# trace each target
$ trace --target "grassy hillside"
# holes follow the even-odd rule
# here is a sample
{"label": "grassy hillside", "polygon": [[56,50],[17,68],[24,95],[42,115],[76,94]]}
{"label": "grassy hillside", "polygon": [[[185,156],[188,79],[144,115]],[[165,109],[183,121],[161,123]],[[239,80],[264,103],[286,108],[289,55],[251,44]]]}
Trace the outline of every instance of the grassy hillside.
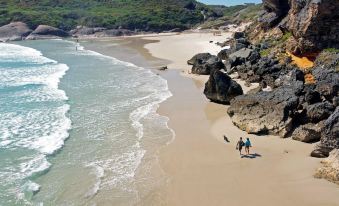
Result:
{"label": "grassy hillside", "polygon": [[82,25],[94,27],[119,28],[148,30],[157,31],[178,28],[188,28],[203,21],[203,16],[200,11],[206,8],[205,6],[192,0],[0,0],[0,25],[6,24],[12,21],[23,21],[33,28],[40,24],[46,24],[60,28],[68,31],[78,25]]}
{"label": "grassy hillside", "polygon": [[244,5],[228,6],[230,7],[222,6],[210,6],[210,7],[215,13],[220,14],[223,16],[215,19],[213,19],[209,20],[198,26],[203,29],[213,28],[217,28],[224,25],[237,23],[254,21],[258,16],[260,10],[261,12],[262,8],[262,4],[242,4]]}

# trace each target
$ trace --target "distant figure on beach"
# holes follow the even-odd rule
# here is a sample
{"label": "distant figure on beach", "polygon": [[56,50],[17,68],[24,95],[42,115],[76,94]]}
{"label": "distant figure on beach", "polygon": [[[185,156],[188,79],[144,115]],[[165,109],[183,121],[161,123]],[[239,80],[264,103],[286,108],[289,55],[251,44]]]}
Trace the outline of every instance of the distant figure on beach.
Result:
{"label": "distant figure on beach", "polygon": [[239,150],[240,154],[241,156],[242,154],[242,149],[244,145],[245,147],[245,144],[242,139],[242,138],[241,136],[238,142],[237,141],[236,149]]}
{"label": "distant figure on beach", "polygon": [[252,147],[251,143],[249,139],[248,137],[245,143],[245,151],[248,156],[250,152],[249,149],[251,147]]}

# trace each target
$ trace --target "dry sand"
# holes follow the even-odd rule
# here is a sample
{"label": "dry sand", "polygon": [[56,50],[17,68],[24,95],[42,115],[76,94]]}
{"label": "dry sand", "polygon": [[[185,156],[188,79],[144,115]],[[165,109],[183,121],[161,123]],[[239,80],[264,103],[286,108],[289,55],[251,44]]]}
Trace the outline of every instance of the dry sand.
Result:
{"label": "dry sand", "polygon": [[[327,181],[313,178],[314,171],[319,165],[320,160],[309,156],[313,146],[288,139],[282,139],[272,136],[261,136],[249,135],[235,127],[226,113],[227,107],[209,102],[202,94],[203,84],[207,80],[206,76],[182,75],[188,68],[185,62],[196,53],[207,52],[214,54],[221,48],[208,41],[221,41],[231,36],[230,32],[217,37],[210,34],[191,33],[178,35],[149,37],[145,39],[155,41],[144,46],[153,56],[171,61],[169,65],[169,70],[160,74],[168,80],[169,87],[174,96],[161,104],[159,112],[170,118],[169,125],[176,133],[174,141],[160,151],[160,163],[164,171],[170,178],[169,182],[161,189],[162,197],[155,199],[151,197],[144,201],[144,205],[167,205],[171,206],[182,205],[188,206],[193,205],[217,206],[224,205],[235,206],[240,205],[269,206],[289,206],[293,205],[304,206],[339,206],[339,187]],[[240,136],[251,138],[253,147],[250,153],[257,154],[255,158],[241,158],[239,154],[235,149],[236,142]],[[229,138],[230,144],[223,141],[223,134]],[[243,87],[246,91],[250,88]]]}

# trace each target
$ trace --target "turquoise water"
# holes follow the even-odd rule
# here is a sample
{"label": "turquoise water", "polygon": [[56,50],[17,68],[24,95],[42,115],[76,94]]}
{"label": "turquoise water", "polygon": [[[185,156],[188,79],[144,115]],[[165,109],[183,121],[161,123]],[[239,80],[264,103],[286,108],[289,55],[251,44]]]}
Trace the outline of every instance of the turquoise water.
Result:
{"label": "turquoise water", "polygon": [[85,49],[73,42],[60,40],[20,42],[20,45],[8,44],[0,44],[0,205],[127,205],[138,204],[147,193],[161,181],[154,179],[162,177],[152,177],[156,156],[157,149],[166,144],[173,136],[172,131],[167,126],[168,119],[155,113],[159,103],[171,96],[165,80],[146,69],[109,57]]}

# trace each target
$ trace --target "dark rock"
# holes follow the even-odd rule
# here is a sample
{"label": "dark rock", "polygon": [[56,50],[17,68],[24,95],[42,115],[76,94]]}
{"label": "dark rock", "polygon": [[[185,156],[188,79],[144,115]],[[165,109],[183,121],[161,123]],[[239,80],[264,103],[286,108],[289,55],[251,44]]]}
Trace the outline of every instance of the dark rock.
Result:
{"label": "dark rock", "polygon": [[293,118],[297,110],[299,102],[299,98],[297,95],[298,91],[303,90],[303,82],[297,81],[287,85],[282,86],[270,92],[260,92],[253,94],[242,95],[237,97],[232,100],[229,108],[228,113],[232,118],[233,123],[241,129],[249,133],[260,134],[268,134],[279,135],[284,138],[293,128]]}
{"label": "dark rock", "polygon": [[220,60],[217,56],[211,55],[210,54],[209,58],[201,58],[196,60],[192,68],[192,72],[193,74],[208,75],[210,74],[212,70],[218,70],[226,68],[221,59]]}
{"label": "dark rock", "polygon": [[301,125],[301,126],[294,130],[291,137],[295,140],[302,141],[302,142],[311,143],[317,141],[319,141],[321,137],[321,132],[324,126],[322,121],[321,123],[315,124],[310,123],[305,125]]}
{"label": "dark rock", "polygon": [[330,152],[332,151],[327,149],[328,148],[323,148],[319,147],[319,148],[314,150],[311,152],[311,156],[317,158],[324,158],[328,157]]}
{"label": "dark rock", "polygon": [[220,51],[217,56],[221,59],[224,60],[228,59],[228,49],[224,49]]}
{"label": "dark rock", "polygon": [[270,12],[274,12],[275,13],[279,16],[281,16],[286,15],[288,11],[290,6],[289,5],[287,0],[263,0],[263,5],[266,11]]}
{"label": "dark rock", "polygon": [[339,1],[327,0],[290,0],[289,3],[290,8],[285,27],[292,33],[297,42],[299,48],[302,53],[312,52],[317,49],[330,48],[339,48],[339,16],[337,15],[339,6]]}
{"label": "dark rock", "polygon": [[68,37],[69,35],[70,34],[60,29],[46,25],[39,25],[30,35],[25,38],[28,40],[42,39],[51,38]]}
{"label": "dark rock", "polygon": [[197,54],[194,56],[189,60],[187,62],[188,65],[193,65],[198,61],[207,61],[207,59],[209,59],[212,55],[208,53],[200,53],[198,54]]}
{"label": "dark rock", "polygon": [[19,22],[14,22],[0,27],[0,41],[12,41],[21,40],[23,39],[31,33],[32,31],[25,23]]}
{"label": "dark rock", "polygon": [[310,105],[321,101],[321,98],[320,93],[312,89],[307,89],[305,96],[305,100],[309,105],[310,103]]}
{"label": "dark rock", "polygon": [[339,107],[337,107],[335,111],[332,114],[325,122],[325,127],[322,133],[322,135],[320,143],[322,149],[326,155],[327,156],[330,151],[334,149],[338,149],[339,147]]}
{"label": "dark rock", "polygon": [[251,54],[253,50],[252,49],[242,48],[244,49],[240,49],[240,50],[233,53],[229,55],[229,58],[231,61],[232,68],[234,66],[240,65],[245,63],[251,55]]}
{"label": "dark rock", "polygon": [[319,121],[327,119],[333,112],[335,109],[335,107],[331,104],[327,102],[320,102],[322,103],[317,103],[309,106],[306,108],[307,112],[307,116],[309,121],[312,122],[319,122]]}
{"label": "dark rock", "polygon": [[208,81],[205,85],[204,93],[208,99],[212,100],[211,101],[223,104],[229,104],[230,101],[235,97],[243,94],[243,91],[240,85],[229,77],[228,75],[220,71],[216,70],[214,70],[211,74]]}
{"label": "dark rock", "polygon": [[235,32],[233,36],[234,39],[238,39],[243,38],[245,37],[245,33],[243,32]]}
{"label": "dark rock", "polygon": [[108,30],[105,30],[101,33],[95,36],[102,37],[108,37],[125,36],[130,36],[135,34],[135,32],[127,29],[112,29]]}
{"label": "dark rock", "polygon": [[339,73],[337,72],[335,67],[320,66],[316,66],[312,71],[312,73],[316,80],[316,86],[315,90],[319,92],[324,98],[331,102],[333,101],[333,98],[338,96],[339,88]]}
{"label": "dark rock", "polygon": [[85,36],[94,35],[96,33],[102,32],[107,29],[102,27],[97,27],[91,28],[83,26],[80,26],[75,29],[70,31],[71,34],[75,36]]}

